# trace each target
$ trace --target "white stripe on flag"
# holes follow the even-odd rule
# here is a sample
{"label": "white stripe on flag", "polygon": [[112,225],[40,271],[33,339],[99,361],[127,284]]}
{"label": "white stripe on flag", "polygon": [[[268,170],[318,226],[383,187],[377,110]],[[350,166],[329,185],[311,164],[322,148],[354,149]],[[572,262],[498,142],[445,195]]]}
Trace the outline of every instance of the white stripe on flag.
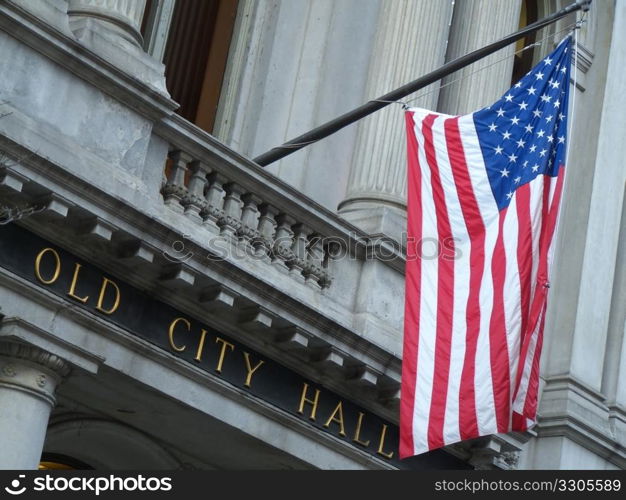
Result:
{"label": "white stripe on flag", "polygon": [[518,265],[518,219],[516,193],[514,194],[505,217],[503,228],[503,239],[506,257],[506,274],[504,284],[504,301],[506,334],[509,357],[509,369],[511,398],[514,392],[519,357],[521,326],[521,296],[520,275]]}
{"label": "white stripe on flag", "polygon": [[541,316],[535,328],[532,332],[532,336],[527,354],[523,362],[524,363],[522,375],[518,390],[512,409],[516,412],[523,415],[527,396],[529,382],[532,369],[533,362],[535,355],[539,331],[541,327]]}
{"label": "white stripe on flag", "polygon": [[454,281],[453,314],[449,372],[443,437],[445,443],[453,443],[461,440],[459,424],[459,397],[466,345],[465,338],[466,310],[469,293],[469,273],[470,242],[450,163],[444,128],[445,117],[438,117],[433,125],[433,135],[436,139],[435,146],[439,171],[447,208],[451,231],[454,242],[456,256],[454,262]]}
{"label": "white stripe on flag", "polygon": [[[432,396],[435,353],[435,342],[437,303],[438,267],[436,258],[421,258],[421,290],[429,292],[421,293],[418,353],[415,394],[415,401],[413,422],[414,446],[416,454],[422,453],[429,450],[428,438],[429,415]],[[430,170],[427,163],[424,150],[424,139],[421,128],[421,120],[414,128],[418,144],[418,154],[422,180],[422,188],[421,192],[423,220],[422,225],[422,241],[428,238],[432,241],[436,241],[438,236],[436,214],[433,198]],[[433,248],[422,248],[423,252],[431,253]]]}
{"label": "white stripe on flag", "polygon": [[480,307],[480,329],[475,359],[475,373],[474,380],[476,399],[476,412],[480,436],[497,432],[497,427],[491,368],[489,329],[493,304],[493,282],[491,268],[491,262],[498,234],[498,224],[499,212],[493,196],[493,192],[485,174],[486,169],[472,117],[468,115],[460,118],[459,124],[461,131],[461,137],[469,170],[470,177],[486,231],[484,247],[484,267],[479,297]]}

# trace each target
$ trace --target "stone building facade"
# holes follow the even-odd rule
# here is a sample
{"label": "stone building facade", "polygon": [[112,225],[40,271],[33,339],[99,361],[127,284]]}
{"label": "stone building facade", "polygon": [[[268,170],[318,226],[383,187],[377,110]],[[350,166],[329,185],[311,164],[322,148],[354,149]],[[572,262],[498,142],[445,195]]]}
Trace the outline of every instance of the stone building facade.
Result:
{"label": "stone building facade", "polygon": [[[529,433],[485,437],[399,462],[397,454],[404,278],[403,232],[406,207],[404,125],[400,107],[394,105],[263,170],[251,158],[354,107],[566,5],[562,0],[6,0],[0,1],[0,203],[3,207],[0,233],[0,468],[39,467],[177,469],[393,469],[397,468],[610,469],[626,467],[626,297],[625,118],[619,105],[626,90],[626,1],[595,0],[578,35],[574,124],[546,330],[538,425]],[[498,98],[518,73],[548,52],[575,20],[571,15],[526,41],[537,45],[515,56],[514,45],[411,97],[411,104],[450,113],[467,113]]]}

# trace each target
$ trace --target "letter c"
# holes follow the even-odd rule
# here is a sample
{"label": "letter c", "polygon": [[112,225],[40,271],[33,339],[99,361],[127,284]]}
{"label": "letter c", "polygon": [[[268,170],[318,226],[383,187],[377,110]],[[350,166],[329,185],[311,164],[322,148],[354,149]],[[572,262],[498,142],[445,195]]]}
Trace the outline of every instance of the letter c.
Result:
{"label": "letter c", "polygon": [[190,321],[184,318],[181,317],[174,319],[170,325],[168,334],[169,340],[170,345],[173,350],[177,352],[182,352],[186,349],[186,345],[178,346],[176,344],[173,337],[175,328],[178,323],[181,322],[185,324],[187,328],[187,332],[191,330],[191,326]]}

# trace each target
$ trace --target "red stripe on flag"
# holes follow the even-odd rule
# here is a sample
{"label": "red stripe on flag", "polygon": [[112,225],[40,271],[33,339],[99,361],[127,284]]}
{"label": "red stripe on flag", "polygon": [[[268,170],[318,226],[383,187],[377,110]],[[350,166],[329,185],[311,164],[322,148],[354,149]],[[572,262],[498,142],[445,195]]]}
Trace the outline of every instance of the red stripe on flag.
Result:
{"label": "red stripe on flag", "polygon": [[[527,183],[516,190],[516,207],[518,219],[518,242],[517,259],[519,271],[521,303],[521,324],[520,353],[526,333],[531,300],[532,258],[529,258],[532,254],[533,235],[530,214],[530,187]],[[518,353],[510,353],[511,357]],[[522,366],[518,365],[518,373]]]}
{"label": "red stripe on flag", "polygon": [[499,217],[499,229],[492,260],[493,300],[493,306],[489,329],[490,351],[493,391],[496,414],[496,419],[498,432],[505,432],[509,431],[510,409],[510,373],[508,347],[506,333],[504,298],[504,286],[506,274],[506,256],[503,238],[503,226],[509,207],[501,211]]}
{"label": "red stripe on flag", "polygon": [[418,156],[418,147],[414,129],[413,113],[407,112],[405,116],[407,128],[408,185],[407,240],[407,246],[405,298],[405,326],[403,352],[400,417],[400,457],[403,458],[414,455],[413,422],[417,368],[420,296],[421,266],[421,260],[417,257],[421,254],[422,222],[421,185],[421,175]]}
{"label": "red stripe on flag", "polygon": [[437,116],[430,114],[423,122],[424,147],[426,159],[430,168],[434,203],[437,216],[437,226],[439,249],[438,266],[436,335],[434,372],[428,434],[428,441],[430,450],[444,445],[443,434],[449,376],[451,341],[453,318],[454,282],[454,263],[455,253],[448,213],[433,141],[432,125]]}
{"label": "red stripe on flag", "polygon": [[[564,180],[564,169],[561,165],[556,181],[553,177],[546,176],[544,180],[544,203],[542,215],[543,219],[540,244],[540,260],[537,286],[542,288],[536,292],[536,300],[540,318],[540,325],[536,328],[537,342],[535,349],[531,372],[529,379],[523,413],[525,418],[535,419],[538,399],[540,357],[542,349],[545,320],[545,314],[547,307],[547,289],[544,285],[548,279],[548,252],[553,243]],[[556,182],[552,203],[548,202],[551,182]],[[541,275],[546,277],[540,280]]]}
{"label": "red stripe on flag", "polygon": [[535,334],[537,335],[537,339],[528,386],[523,412],[523,417],[534,420],[536,415],[537,408],[539,381],[539,369],[543,340],[543,334],[545,323],[545,317],[546,303],[544,300],[544,305],[541,314],[540,323]]}
{"label": "red stripe on flag", "polygon": [[459,393],[459,432],[462,440],[474,438],[479,435],[476,410],[475,387],[475,362],[480,325],[481,314],[480,307],[480,289],[484,271],[485,257],[484,253],[485,229],[482,217],[471,181],[460,134],[458,117],[445,121],[445,131],[448,153],[454,166],[452,170],[461,208],[471,244],[470,251],[470,269],[469,292],[466,311],[466,346]]}
{"label": "red stripe on flag", "polygon": [[553,197],[552,203],[549,210],[549,224],[550,232],[548,240],[548,248],[551,246],[553,237],[556,230],[556,225],[562,194],[564,182],[565,170],[564,166],[561,166],[557,177],[557,182],[555,190]]}
{"label": "red stripe on flag", "polygon": [[537,279],[537,285],[542,286],[546,284],[548,279],[547,272],[547,256],[551,232],[550,223],[550,191],[552,182],[557,180],[552,177],[544,175],[543,178],[543,190],[541,226],[539,243],[540,255],[539,265]]}
{"label": "red stripe on flag", "polygon": [[[554,178],[549,176],[543,176],[543,192],[541,222],[541,227],[539,231],[539,260],[534,294],[529,316],[528,331],[535,332],[547,295],[547,290],[546,286],[548,282],[547,269],[547,257],[552,231],[550,227],[549,208],[549,202],[550,184]],[[526,354],[527,349],[524,349],[520,362],[525,362]],[[556,216],[552,219],[556,220]]]}
{"label": "red stripe on flag", "polygon": [[526,431],[528,427],[527,425],[527,421],[526,417],[517,412],[513,411],[512,414],[512,431]]}
{"label": "red stripe on flag", "polygon": [[[517,394],[525,365],[526,354],[529,347],[529,338],[532,334],[532,327],[529,329],[529,315],[532,298],[532,273],[533,261],[532,257],[533,247],[533,239],[532,224],[530,213],[531,194],[530,185],[526,184],[516,190],[516,207],[518,218],[518,244],[517,259],[520,279],[521,319],[519,356],[515,380],[513,400]],[[513,428],[520,424],[513,415]],[[525,426],[525,419],[520,416],[520,422]],[[512,357],[518,353],[511,353]]]}
{"label": "red stripe on flag", "polygon": [[[538,377],[539,363],[543,338],[543,332],[547,299],[548,269],[548,254],[554,234],[564,179],[564,169],[560,168],[557,179],[549,176],[544,176],[541,224],[539,235],[539,260],[535,291],[526,329],[523,333],[518,371],[516,376],[515,397],[521,388],[523,373],[531,343],[535,340],[536,344],[533,354],[533,362],[526,389],[526,398],[524,404],[524,418],[534,419],[536,408],[538,389]],[[551,205],[549,199],[550,189],[553,182],[557,183]],[[531,408],[533,413],[527,413],[526,408]],[[537,324],[541,321],[541,325]]]}

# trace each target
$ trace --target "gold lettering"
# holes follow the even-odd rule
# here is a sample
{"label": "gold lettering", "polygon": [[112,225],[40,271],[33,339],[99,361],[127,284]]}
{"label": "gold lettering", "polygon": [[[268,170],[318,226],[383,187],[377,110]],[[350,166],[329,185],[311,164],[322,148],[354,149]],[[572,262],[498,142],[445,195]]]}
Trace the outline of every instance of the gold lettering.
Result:
{"label": "gold lettering", "polygon": [[90,296],[81,297],[76,294],[76,288],[79,275],[82,265],[76,262],[74,272],[70,288],[68,292],[68,296],[72,298],[77,300],[82,303],[86,303]]}
{"label": "gold lettering", "polygon": [[[333,412],[324,425],[324,427],[329,428],[332,422],[339,424],[340,428],[339,434],[342,436],[346,436],[344,423],[343,410],[342,402],[340,401]],[[338,418],[337,416],[338,413]]]}
{"label": "gold lettering", "polygon": [[[61,265],[60,258],[58,254],[54,249],[50,248],[45,248],[40,251],[35,260],[35,274],[37,278],[42,284],[49,285],[54,283],[59,277],[61,269]],[[54,256],[55,262],[55,269],[53,274],[51,278],[47,280],[42,277],[40,268],[42,259],[43,259],[44,255],[49,252]]]}
{"label": "gold lettering", "polygon": [[364,441],[361,440],[361,436],[360,436],[364,414],[363,412],[359,412],[359,416],[358,418],[356,430],[353,439],[353,441],[365,447],[369,446],[370,442],[370,440]]}
{"label": "gold lettering", "polygon": [[384,444],[386,436],[386,434],[388,426],[384,423],[383,425],[380,437],[379,446],[377,452],[379,454],[389,459],[393,458],[394,452],[385,452],[384,449]]}
{"label": "gold lettering", "polygon": [[208,332],[204,329],[202,329],[200,338],[196,354],[195,360],[199,362],[201,361],[202,357],[205,340],[206,336]]}
{"label": "gold lettering", "polygon": [[[110,315],[114,313],[118,308],[120,304],[120,299],[121,297],[120,290],[117,284],[107,278],[103,278],[103,280],[97,304],[96,309],[105,314]],[[106,291],[109,285],[111,285],[115,292],[115,299],[113,305],[108,309],[103,308],[103,303]]]}
{"label": "gold lettering", "polygon": [[251,367],[250,356],[248,352],[244,352],[244,356],[246,365],[247,373],[246,379],[244,385],[247,387],[251,387],[251,380],[254,373],[265,363],[262,359],[255,367]]}
{"label": "gold lettering", "polygon": [[184,323],[187,328],[187,332],[191,330],[191,326],[190,321],[184,318],[180,317],[173,320],[169,327],[168,338],[169,336],[169,342],[171,347],[174,351],[181,352],[186,349],[186,345],[181,346],[177,346],[174,341],[173,334],[174,336],[174,330],[177,324],[180,322]]}
{"label": "gold lettering", "polygon": [[304,405],[307,403],[311,404],[312,406],[311,414],[309,418],[312,420],[315,420],[318,403],[319,402],[320,390],[318,389],[315,390],[315,395],[313,400],[307,398],[308,389],[309,387],[307,383],[304,383],[303,389],[299,406],[298,413],[303,414],[304,412]]}
{"label": "gold lettering", "polygon": [[234,345],[230,343],[219,337],[216,338],[216,343],[220,343],[222,344],[219,357],[218,364],[216,368],[217,374],[222,372],[224,357],[225,359],[226,349],[229,348],[232,352],[234,349]]}

